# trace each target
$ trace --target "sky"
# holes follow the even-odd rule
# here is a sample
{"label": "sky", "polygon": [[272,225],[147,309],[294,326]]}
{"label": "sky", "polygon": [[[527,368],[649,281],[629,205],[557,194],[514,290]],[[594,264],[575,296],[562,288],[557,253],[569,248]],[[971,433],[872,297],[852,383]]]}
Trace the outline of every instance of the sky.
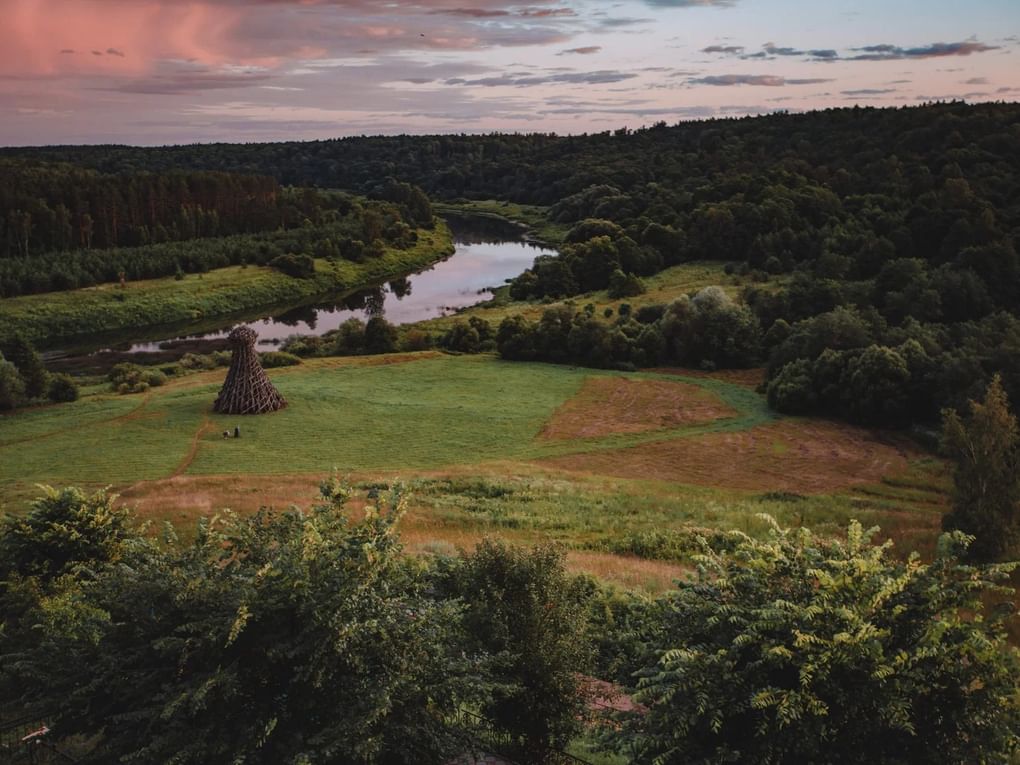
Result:
{"label": "sky", "polygon": [[0,0],[0,145],[127,143],[137,145],[313,139],[372,134],[514,132],[584,133],[701,118],[805,110],[849,105],[902,106],[934,100],[1020,101],[1020,0],[548,0],[13,0]]}

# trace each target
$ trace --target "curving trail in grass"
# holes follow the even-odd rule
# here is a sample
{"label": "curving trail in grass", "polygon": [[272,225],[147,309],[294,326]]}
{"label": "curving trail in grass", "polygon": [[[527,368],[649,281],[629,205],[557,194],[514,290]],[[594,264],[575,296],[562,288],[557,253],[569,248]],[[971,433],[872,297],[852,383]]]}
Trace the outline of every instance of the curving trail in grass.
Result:
{"label": "curving trail in grass", "polygon": [[201,439],[205,435],[212,429],[212,423],[206,415],[193,438],[190,447],[184,458],[171,475],[170,479],[184,474],[193,462],[198,452]]}
{"label": "curving trail in grass", "polygon": [[[137,397],[115,399],[110,397],[85,400],[72,408],[55,404],[42,406],[25,412],[4,414],[0,419],[0,448],[36,441],[99,425],[139,417],[149,402],[151,394],[147,394],[139,401]],[[61,420],[57,423],[53,415],[58,407]],[[124,410],[122,413],[109,417],[112,410]],[[3,427],[8,423],[13,426],[8,428]]]}

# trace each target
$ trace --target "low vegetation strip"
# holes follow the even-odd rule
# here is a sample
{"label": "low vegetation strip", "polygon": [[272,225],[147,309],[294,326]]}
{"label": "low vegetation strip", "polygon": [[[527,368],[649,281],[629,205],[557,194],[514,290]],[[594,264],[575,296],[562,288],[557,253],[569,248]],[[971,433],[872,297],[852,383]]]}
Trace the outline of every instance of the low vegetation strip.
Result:
{"label": "low vegetation strip", "polygon": [[752,390],[756,390],[766,382],[766,370],[761,368],[741,369],[723,369],[710,372],[687,369],[655,368],[648,371],[664,374],[672,374],[690,378],[705,379],[710,379],[733,384]]}
{"label": "low vegetation strip", "polygon": [[98,333],[191,321],[286,303],[296,303],[321,295],[332,295],[375,284],[425,267],[453,253],[450,231],[440,223],[433,231],[419,230],[417,244],[405,250],[388,248],[382,256],[364,262],[315,260],[315,274],[310,278],[297,278],[264,266],[235,266],[214,270],[208,273],[129,282],[123,287],[111,284],[71,291],[7,298],[0,316],[0,337],[17,333],[34,342],[50,344],[57,339],[69,339]]}

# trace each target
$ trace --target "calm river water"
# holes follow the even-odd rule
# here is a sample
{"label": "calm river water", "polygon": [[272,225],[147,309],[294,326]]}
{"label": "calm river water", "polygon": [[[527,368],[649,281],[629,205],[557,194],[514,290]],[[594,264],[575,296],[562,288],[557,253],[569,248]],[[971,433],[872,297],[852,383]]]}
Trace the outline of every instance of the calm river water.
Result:
{"label": "calm river water", "polygon": [[133,352],[159,350],[161,343],[192,338],[213,339],[224,337],[235,325],[244,324],[257,331],[260,345],[272,345],[293,334],[323,334],[352,317],[365,320],[373,315],[383,315],[393,324],[403,324],[441,316],[485,299],[489,289],[500,286],[530,266],[536,256],[554,252],[525,240],[522,229],[514,225],[477,218],[452,218],[447,221],[454,236],[455,254],[429,269],[376,287],[329,301],[295,307],[269,309],[261,315],[225,318],[221,321],[188,327],[151,328],[137,335],[122,334],[107,340],[97,339],[103,349]]}

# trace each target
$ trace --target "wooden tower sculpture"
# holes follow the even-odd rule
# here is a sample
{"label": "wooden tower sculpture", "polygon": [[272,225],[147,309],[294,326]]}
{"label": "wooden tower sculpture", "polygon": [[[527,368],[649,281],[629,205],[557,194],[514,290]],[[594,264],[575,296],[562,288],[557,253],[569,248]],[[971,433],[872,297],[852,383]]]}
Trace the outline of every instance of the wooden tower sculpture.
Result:
{"label": "wooden tower sculpture", "polygon": [[257,333],[249,327],[242,326],[233,330],[228,337],[233,347],[233,353],[230,367],[226,379],[213,407],[216,412],[226,414],[261,414],[279,410],[287,405],[286,400],[271,383],[261,365],[255,347]]}

